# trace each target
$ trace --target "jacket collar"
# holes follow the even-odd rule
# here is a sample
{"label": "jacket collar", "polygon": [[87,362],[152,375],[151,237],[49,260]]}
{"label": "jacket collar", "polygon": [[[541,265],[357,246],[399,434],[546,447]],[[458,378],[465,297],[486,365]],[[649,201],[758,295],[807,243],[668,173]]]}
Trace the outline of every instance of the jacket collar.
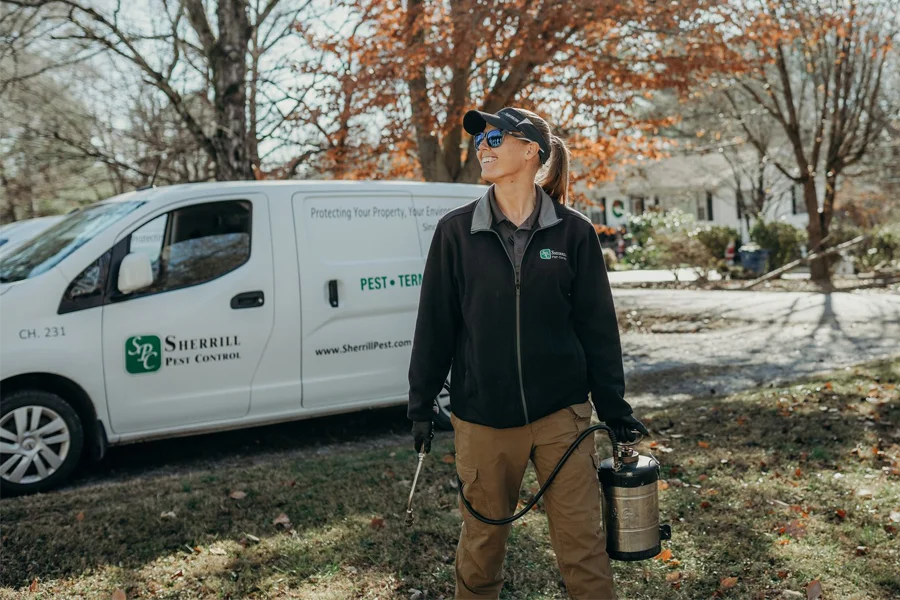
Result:
{"label": "jacket collar", "polygon": [[[493,222],[493,217],[490,204],[490,196],[493,192],[494,186],[492,185],[477,202],[474,209],[472,223],[470,233],[474,233],[491,230]],[[556,211],[555,202],[540,186],[534,185],[540,196],[540,200],[541,204],[537,222],[537,229],[541,229],[558,224],[561,220]]]}

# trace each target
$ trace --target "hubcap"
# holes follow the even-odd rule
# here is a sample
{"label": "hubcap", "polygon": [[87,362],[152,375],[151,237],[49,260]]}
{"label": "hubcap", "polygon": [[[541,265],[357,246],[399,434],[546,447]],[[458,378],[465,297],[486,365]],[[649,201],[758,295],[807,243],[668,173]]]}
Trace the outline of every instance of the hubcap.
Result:
{"label": "hubcap", "polygon": [[18,408],[0,418],[0,478],[9,482],[24,485],[40,482],[54,473],[63,463],[67,457],[70,445],[70,433],[67,425],[58,413],[46,407],[33,405]]}

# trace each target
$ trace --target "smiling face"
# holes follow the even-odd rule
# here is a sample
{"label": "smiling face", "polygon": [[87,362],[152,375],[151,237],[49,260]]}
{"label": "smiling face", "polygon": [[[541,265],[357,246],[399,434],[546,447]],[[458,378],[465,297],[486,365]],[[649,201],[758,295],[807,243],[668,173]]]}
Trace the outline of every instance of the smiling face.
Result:
{"label": "smiling face", "polygon": [[[539,161],[537,157],[537,144],[526,140],[517,139],[508,133],[504,137],[503,142],[498,148],[491,148],[485,138],[477,149],[477,156],[482,169],[482,178],[489,183],[496,183],[502,180],[519,176],[524,172],[537,171],[535,164],[539,167]],[[485,133],[497,128],[487,123]]]}

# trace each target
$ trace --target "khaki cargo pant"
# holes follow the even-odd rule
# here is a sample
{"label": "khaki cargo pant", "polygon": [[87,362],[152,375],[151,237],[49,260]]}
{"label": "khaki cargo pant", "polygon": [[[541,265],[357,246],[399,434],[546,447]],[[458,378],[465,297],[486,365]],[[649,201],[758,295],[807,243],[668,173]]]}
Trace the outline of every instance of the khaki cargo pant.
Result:
{"label": "khaki cargo pant", "polygon": [[[520,488],[529,459],[533,462],[539,483],[543,484],[574,439],[590,425],[591,403],[586,402],[559,411],[523,427],[498,429],[475,424],[451,417],[455,431],[456,464],[466,497],[475,510],[489,518],[498,519],[511,516],[517,506]],[[602,527],[600,489],[596,474],[597,454],[591,439],[585,439],[571,456],[542,498],[549,520],[551,542],[570,597],[579,600],[606,600],[615,598],[610,562],[606,550],[606,537]],[[499,526],[484,524],[471,515],[460,500],[459,505],[463,520],[455,561],[457,599],[498,599],[503,583],[501,572],[511,525]]]}

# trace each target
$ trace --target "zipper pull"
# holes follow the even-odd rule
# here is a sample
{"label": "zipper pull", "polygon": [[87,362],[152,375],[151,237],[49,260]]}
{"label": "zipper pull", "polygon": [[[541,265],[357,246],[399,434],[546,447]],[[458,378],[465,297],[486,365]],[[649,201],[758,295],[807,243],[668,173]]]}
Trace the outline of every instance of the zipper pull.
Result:
{"label": "zipper pull", "polygon": [[520,296],[520,282],[517,278],[516,283],[516,295],[519,296]]}

